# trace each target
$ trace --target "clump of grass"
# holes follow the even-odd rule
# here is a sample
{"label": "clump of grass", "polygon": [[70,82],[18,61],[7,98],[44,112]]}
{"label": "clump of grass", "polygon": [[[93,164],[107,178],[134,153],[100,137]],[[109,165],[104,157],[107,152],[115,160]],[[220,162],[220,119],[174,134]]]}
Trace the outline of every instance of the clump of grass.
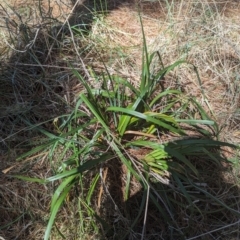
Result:
{"label": "clump of grass", "polygon": [[[78,193],[74,195],[79,197],[79,218],[89,217],[98,219],[105,236],[117,235],[119,239],[124,239],[133,234],[141,234],[141,239],[147,239],[149,213],[155,208],[161,219],[161,224],[166,225],[170,231],[166,229],[162,234],[166,237],[185,238],[189,236],[188,229],[175,215],[175,209],[183,211],[181,215],[188,218],[187,224],[192,223],[197,214],[206,215],[202,205],[197,204],[199,197],[204,201],[213,201],[221,208],[238,215],[234,207],[225,204],[217,195],[210,191],[207,183],[203,182],[202,173],[207,164],[220,168],[225,160],[221,155],[220,150],[222,146],[235,147],[234,145],[218,141],[217,139],[219,132],[218,126],[193,97],[187,97],[179,90],[166,88],[162,82],[165,76],[173,69],[188,62],[182,60],[156,71],[151,70],[152,59],[157,53],[149,55],[144,34],[143,35],[143,60],[140,87],[136,88],[125,79],[118,76],[112,76],[107,69],[100,75],[86,73],[97,82],[101,81],[101,87],[96,88],[84,79],[80,73],[73,69],[74,73],[86,89],[79,96],[74,109],[71,113],[55,119],[56,132],[52,133],[39,126],[35,128],[47,137],[44,142],[19,158],[20,159],[30,156],[39,152],[47,150],[54,166],[53,170],[55,174],[47,179],[43,179],[15,176],[23,180],[44,183],[55,182],[59,183],[53,195],[50,208],[50,215],[44,239],[48,240],[58,212],[63,204],[67,204],[69,198],[76,189]],[[113,160],[116,167],[115,172],[119,166],[125,168],[127,178],[122,187],[122,193],[118,195],[126,202],[131,201],[131,188],[133,181],[140,184],[141,202],[136,214],[131,215],[126,219],[119,203],[109,191],[107,185],[115,184],[111,182],[107,183],[102,173],[104,168],[109,168]],[[109,200],[115,207],[115,212],[122,220],[122,226],[117,230],[107,216],[97,214],[97,210],[93,204],[98,192],[98,207],[101,208],[103,190]],[[93,220],[91,228],[98,233],[98,225]],[[93,173],[89,180],[85,180],[91,171]],[[134,233],[141,225],[142,231]],[[87,226],[83,220],[83,229]],[[59,234],[63,234],[58,228]],[[122,237],[122,231],[126,232]]]}

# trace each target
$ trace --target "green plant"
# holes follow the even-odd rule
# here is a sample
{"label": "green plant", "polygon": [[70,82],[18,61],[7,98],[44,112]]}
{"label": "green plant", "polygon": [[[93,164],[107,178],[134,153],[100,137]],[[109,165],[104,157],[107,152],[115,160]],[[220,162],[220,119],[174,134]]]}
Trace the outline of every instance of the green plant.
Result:
{"label": "green plant", "polygon": [[[143,39],[143,58],[141,79],[139,88],[135,87],[125,79],[118,76],[113,76],[106,70],[102,75],[92,74],[94,81],[103,83],[100,88],[96,88],[84,79],[80,73],[73,69],[74,73],[85,88],[85,92],[81,93],[71,114],[57,117],[54,122],[55,132],[51,133],[39,126],[33,126],[46,136],[46,140],[27,154],[22,155],[19,159],[32,155],[40,151],[48,151],[53,165],[53,176],[43,180],[19,176],[15,176],[24,180],[33,181],[42,183],[57,182],[58,186],[53,195],[50,210],[50,216],[44,239],[48,240],[57,214],[60,208],[64,203],[73,189],[77,186],[81,186],[80,199],[80,206],[85,209],[88,216],[95,217],[103,224],[107,224],[99,217],[91,206],[91,201],[97,188],[100,176],[97,172],[90,180],[89,189],[84,192],[85,187],[84,176],[90,171],[95,171],[112,159],[116,159],[126,166],[128,173],[128,179],[125,186],[124,199],[128,199],[130,188],[130,181],[133,175],[142,186],[143,194],[138,216],[132,222],[132,229],[144,211],[144,216],[142,238],[146,227],[146,219],[149,201],[153,202],[164,221],[178,229],[180,235],[184,235],[174,218],[174,205],[183,204],[190,212],[190,216],[201,212],[195,204],[196,196],[186,189],[190,187],[203,193],[203,198],[215,200],[221,207],[236,212],[195,182],[201,182],[201,175],[194,159],[200,159],[219,166],[224,159],[219,154],[220,146],[236,147],[234,145],[222,142],[216,140],[219,130],[217,125],[194,98],[185,96],[180,90],[164,88],[163,78],[172,70],[182,64],[188,64],[185,60],[180,60],[166,67],[162,66],[158,71],[151,71],[151,64],[157,52],[149,55],[142,25]],[[174,198],[167,195],[168,188],[185,199],[185,203],[178,203]],[[159,182],[166,184],[162,188],[162,197],[158,192],[154,183]],[[163,140],[166,135],[170,135],[170,140]],[[142,151],[142,156],[138,157],[137,151]],[[164,180],[168,179],[171,183],[167,184]],[[93,228],[97,230],[97,225],[93,224]]]}

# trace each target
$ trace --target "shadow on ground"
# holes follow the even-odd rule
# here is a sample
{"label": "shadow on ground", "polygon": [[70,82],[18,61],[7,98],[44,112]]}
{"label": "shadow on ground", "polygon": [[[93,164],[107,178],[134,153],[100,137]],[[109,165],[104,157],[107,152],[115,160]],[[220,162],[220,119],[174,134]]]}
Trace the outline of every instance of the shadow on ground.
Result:
{"label": "shadow on ground", "polygon": [[[149,179],[150,189],[149,195],[133,177],[131,183],[131,190],[128,200],[124,201],[124,193],[126,185],[126,172],[125,167],[115,161],[107,165],[108,171],[108,183],[111,183],[106,194],[108,196],[102,204],[101,210],[101,215],[108,224],[104,233],[107,239],[138,240],[136,239],[153,240],[161,239],[166,240],[202,239],[206,240],[219,239],[239,239],[239,232],[240,228],[239,219],[240,214],[239,209],[239,187],[235,184],[235,180],[232,174],[232,170],[226,159],[222,158],[220,153],[215,152],[216,156],[222,159],[223,165],[221,166],[217,165],[204,155],[192,157],[190,158],[193,165],[198,169],[200,177],[193,182],[189,179],[181,179],[178,183],[172,174],[169,179],[162,176],[162,181],[157,181],[150,175]],[[145,220],[146,200],[149,197],[146,219]],[[178,144],[176,141],[172,144]],[[186,189],[182,190],[181,186]]]}

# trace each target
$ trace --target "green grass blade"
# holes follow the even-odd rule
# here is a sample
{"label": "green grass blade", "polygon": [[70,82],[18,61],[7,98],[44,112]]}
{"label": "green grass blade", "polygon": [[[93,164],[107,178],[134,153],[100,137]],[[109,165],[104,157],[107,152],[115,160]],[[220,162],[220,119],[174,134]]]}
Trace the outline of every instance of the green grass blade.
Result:
{"label": "green grass blade", "polygon": [[161,119],[165,121],[174,124],[172,125],[177,125],[177,122],[173,116],[172,118],[172,116],[161,113],[151,112],[145,112],[143,113],[147,116],[154,117],[158,119]]}
{"label": "green grass blade", "polygon": [[167,67],[166,67],[160,71],[156,74],[155,79],[157,79],[161,80],[162,78],[176,67],[184,63],[188,63],[184,60],[180,60],[176,61],[176,62],[172,64]]}
{"label": "green grass blade", "polygon": [[86,89],[89,96],[89,99],[92,100],[94,99],[94,97],[92,93],[91,88],[90,89],[89,85],[79,73],[80,72],[76,71],[72,66],[72,70],[74,74],[83,84]]}
{"label": "green grass blade", "polygon": [[34,182],[44,184],[48,181],[41,179],[37,178],[33,178],[19,175],[9,175],[12,177],[22,180],[29,182]]}
{"label": "green grass blade", "polygon": [[[196,105],[199,112],[200,113],[203,120],[211,120],[211,118],[202,107],[194,98],[191,98],[190,101],[195,105]],[[216,122],[215,123],[214,125],[213,125],[215,133],[218,135],[219,133],[219,128]]]}
{"label": "green grass blade", "polygon": [[215,125],[215,122],[211,120],[203,120],[187,119],[176,119],[176,122],[181,123],[186,123],[190,125],[195,125],[199,124],[206,125]]}
{"label": "green grass blade", "polygon": [[164,149],[164,145],[154,142],[150,141],[138,140],[134,141],[132,141],[127,143],[125,146],[127,147],[131,147],[140,146],[149,148],[153,149],[157,149],[160,148]]}
{"label": "green grass blade", "polygon": [[158,120],[158,119],[151,117],[143,113],[142,113],[128,109],[124,108],[116,107],[111,107],[107,108],[107,110],[108,111],[122,112],[132,116],[138,117],[139,118],[155,124],[166,129],[171,131],[172,132],[177,133],[181,135],[185,134],[184,133],[181,129],[176,128],[168,124]]}
{"label": "green grass blade", "polygon": [[84,102],[88,107],[97,119],[105,129],[105,130],[109,130],[109,128],[106,123],[105,120],[102,115],[99,111],[88,99],[84,94],[81,94],[80,96]]}
{"label": "green grass blade", "polygon": [[73,187],[74,183],[73,183],[69,185],[64,189],[64,190],[55,203],[55,204],[51,210],[50,217],[45,233],[44,238],[44,240],[48,240],[50,236],[52,227],[55,221],[56,216],[63,202],[66,198],[67,195],[72,187]]}
{"label": "green grass blade", "polygon": [[235,145],[230,143],[224,142],[209,139],[189,138],[191,139],[186,139],[174,141],[172,144],[174,144],[176,146],[180,146],[196,144],[203,146],[213,147],[226,146],[236,149],[238,147]]}
{"label": "green grass blade", "polygon": [[142,62],[142,73],[140,86],[140,90],[141,94],[145,95],[146,89],[148,89],[150,77],[150,63],[147,48],[147,46],[145,34],[142,19],[140,15],[139,16],[141,26],[143,41],[143,45]]}
{"label": "green grass blade", "polygon": [[178,151],[172,148],[173,147],[165,146],[164,150],[170,155],[173,157],[174,157],[181,161],[187,166],[188,166],[195,175],[198,176],[198,172],[197,170],[187,158]]}
{"label": "green grass blade", "polygon": [[124,194],[124,201],[127,201],[129,196],[130,190],[131,184],[130,186],[131,180],[131,172],[128,168],[127,171],[127,172],[126,176],[127,174],[126,178],[127,176],[126,182]]}
{"label": "green grass blade", "polygon": [[65,189],[66,189],[69,184],[76,178],[76,175],[77,174],[73,175],[65,179],[64,180],[58,187],[55,191],[51,201],[51,208],[50,206],[51,213],[58,200],[60,195],[61,195],[64,190]]}
{"label": "green grass blade", "polygon": [[182,183],[182,182],[179,177],[177,173],[174,173],[172,174],[174,179],[175,180],[180,191],[187,200],[188,203],[190,207],[191,213],[192,211],[192,207],[193,203],[190,197],[190,193],[189,195],[187,191],[186,190],[186,189]]}
{"label": "green grass blade", "polygon": [[111,159],[115,157],[110,154],[106,154],[104,155],[99,157],[98,159],[90,160],[86,162],[77,168],[75,168],[71,170],[58,174],[49,178],[47,178],[47,181],[52,182],[50,181],[54,181],[67,177],[71,177],[69,176],[74,175],[78,173],[83,173],[84,171],[92,169],[94,167],[100,163]]}
{"label": "green grass blade", "polygon": [[127,87],[128,88],[132,91],[133,94],[134,92],[134,96],[138,97],[142,94],[139,93],[141,92],[137,90],[131,83],[124,79],[120,77],[116,77],[114,78],[115,80],[118,84],[122,84],[122,85]]}
{"label": "green grass blade", "polygon": [[89,206],[91,201],[91,198],[95,189],[96,189],[96,186],[100,177],[100,176],[99,172],[98,175],[97,173],[91,182],[91,184],[88,191],[86,198],[87,205]]}
{"label": "green grass blade", "polygon": [[153,99],[149,105],[151,107],[153,107],[154,104],[158,102],[161,98],[167,95],[174,94],[182,94],[182,92],[178,90],[167,90],[165,91],[160,93]]}

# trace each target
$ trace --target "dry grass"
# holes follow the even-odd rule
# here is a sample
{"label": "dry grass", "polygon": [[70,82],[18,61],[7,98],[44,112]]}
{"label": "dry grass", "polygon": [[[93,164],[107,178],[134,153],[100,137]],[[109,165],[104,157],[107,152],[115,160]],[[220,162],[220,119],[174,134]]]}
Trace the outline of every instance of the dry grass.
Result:
{"label": "dry grass", "polygon": [[[71,2],[64,4],[59,1],[49,10],[48,1],[44,1],[41,13],[37,1],[26,0],[24,1],[11,1],[12,10],[5,2],[0,10],[1,18],[0,34],[4,40],[0,44],[1,59],[0,88],[0,170],[9,169],[8,173],[19,172],[23,173],[28,172],[29,176],[43,178],[51,175],[51,165],[46,156],[39,156],[36,161],[26,161],[17,165],[15,160],[19,155],[38,143],[39,137],[37,133],[29,130],[26,120],[34,124],[45,122],[44,126],[52,132],[56,131],[53,118],[70,111],[75,102],[75,97],[83,88],[71,72],[69,63],[80,71],[86,72],[81,61],[97,72],[104,71],[103,59],[110,73],[123,76],[138,86],[141,69],[142,36],[137,7],[133,2],[128,1],[114,9],[104,18],[95,20],[88,35],[73,38],[70,33],[56,35],[61,23],[68,19],[71,23],[71,11],[76,12]],[[166,85],[178,87],[191,96],[196,96],[205,108],[213,113],[218,123],[223,127],[221,135],[221,139],[240,145],[240,133],[239,129],[240,117],[240,83],[240,3],[236,1],[226,1],[222,3],[215,1],[200,0],[196,1],[187,1],[173,1],[168,4],[157,1],[142,1],[140,6],[147,42],[151,51],[159,51],[165,65],[172,63],[180,58],[185,58],[197,67],[202,82],[200,86],[195,71],[189,67],[179,68],[166,78]],[[53,186],[48,188],[34,183],[27,183],[9,178],[0,173],[0,215],[0,226],[5,226],[0,232],[0,236],[6,239],[42,239],[46,224],[51,193]],[[227,234],[232,235],[234,240],[239,238],[239,224],[228,228],[226,226],[238,221],[228,211],[213,215],[208,215],[209,219],[202,219],[200,215],[195,218],[196,229],[190,229],[190,236],[196,236],[225,226],[222,230],[206,235],[201,239],[218,239],[221,233],[221,239],[228,239]],[[233,203],[239,201],[239,165],[236,160],[233,172],[217,173],[212,182],[212,168],[205,169],[205,180],[210,178],[212,192],[217,192],[224,202]],[[78,210],[74,199],[63,207],[56,224],[68,239],[101,239],[98,235],[76,227],[81,225],[81,219],[77,218],[74,212]],[[179,208],[179,227],[187,228],[186,212]],[[142,197],[136,193],[127,205],[130,209]],[[149,226],[149,239],[161,239],[152,237],[160,230]],[[127,224],[123,219],[115,224],[124,230]],[[132,239],[139,239],[140,235],[133,235],[139,232],[138,225],[132,234]],[[149,222],[158,221],[152,212],[149,216]],[[51,239],[60,239],[56,231]],[[117,199],[116,186],[112,186],[113,192]],[[200,200],[199,207],[208,210]],[[163,222],[158,222],[161,229],[166,227]],[[33,46],[25,48],[35,38]],[[234,159],[235,152],[227,155]],[[123,169],[121,173],[123,182],[125,174]],[[218,223],[219,218],[223,225],[213,225]],[[180,196],[175,196],[177,200],[181,200]],[[134,188],[139,188],[133,181]],[[5,28],[6,20],[10,20]],[[111,172],[107,177],[111,180]],[[21,20],[16,13],[21,14]],[[121,191],[122,185],[117,187]],[[113,179],[116,173],[112,172]]]}

